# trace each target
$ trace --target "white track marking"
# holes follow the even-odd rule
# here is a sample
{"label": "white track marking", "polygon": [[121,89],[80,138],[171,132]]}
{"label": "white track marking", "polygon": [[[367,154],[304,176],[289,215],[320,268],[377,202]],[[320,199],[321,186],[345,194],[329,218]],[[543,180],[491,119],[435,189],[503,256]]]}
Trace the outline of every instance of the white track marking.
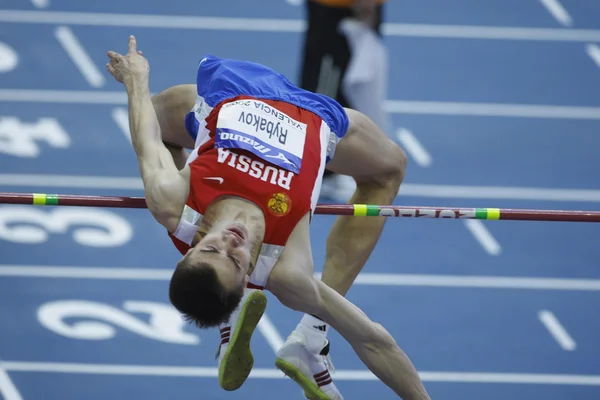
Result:
{"label": "white track marking", "polygon": [[123,133],[127,140],[131,143],[132,141],[129,126],[129,118],[128,111],[124,108],[115,108],[112,112],[112,117],[115,122]]}
{"label": "white track marking", "polygon": [[573,21],[570,15],[567,11],[558,0],[540,0],[540,1],[548,11],[561,25],[566,26],[573,26]]}
{"label": "white track marking", "polygon": [[586,47],[586,51],[587,53],[592,59],[599,68],[600,66],[600,48],[598,45],[594,44],[588,44]]}
{"label": "white track marking", "polygon": [[422,167],[428,167],[431,165],[432,161],[431,157],[427,151],[412,133],[412,132],[406,129],[402,128],[397,131],[396,136],[397,140],[402,144],[404,148],[412,157],[417,164]]}
{"label": "white track marking", "polygon": [[468,276],[434,275],[390,274],[382,274],[373,273],[369,274],[360,274],[355,281],[356,284],[365,285],[398,286],[438,287],[468,288],[526,290],[593,291],[600,291],[600,280],[586,279],[572,279],[529,277],[485,276]]}
{"label": "white track marking", "polygon": [[306,0],[286,0],[287,3],[293,6],[301,6],[304,2]]}
{"label": "white track marking", "polygon": [[[214,378],[218,376],[218,369],[213,367],[165,366],[135,365],[88,364],[8,361],[4,363],[7,370],[22,372],[37,372],[79,374],[116,375],[155,376]],[[463,372],[451,372],[421,371],[419,373],[423,381],[432,382],[492,383],[518,384],[543,384],[589,386],[600,386],[600,375],[576,375],[509,373]],[[377,381],[377,377],[367,370],[337,370],[334,377],[339,380]],[[254,368],[250,374],[251,379],[287,379],[279,370],[275,369]]]}
{"label": "white track marking", "polygon": [[[304,32],[306,25],[305,21],[300,19],[274,19],[173,16],[129,14],[15,10],[14,10],[0,10],[0,22],[17,23],[81,25],[92,26],[106,26],[139,27],[174,29],[278,32]],[[387,36],[399,36],[445,38],[552,41],[600,42],[600,30],[574,30],[516,27],[507,27],[407,24],[385,23],[381,26],[383,34]]]}
{"label": "white track marking", "polygon": [[487,253],[491,255],[496,256],[500,254],[502,250],[500,245],[498,242],[481,221],[477,220],[465,220],[464,223],[467,228],[481,245]]}
{"label": "white track marking", "polygon": [[265,312],[260,320],[258,325],[258,329],[265,338],[275,354],[276,354],[280,347],[284,344],[284,340],[279,333],[277,329]]}
{"label": "white track marking", "polygon": [[399,196],[442,198],[494,199],[515,200],[558,201],[593,202],[600,202],[600,190],[584,189],[561,189],[545,188],[477,186],[440,185],[426,184],[416,184],[404,183],[399,192]]}
{"label": "white track marking", "polygon": [[[395,286],[434,287],[467,288],[526,290],[588,291],[600,291],[600,279],[584,279],[494,276],[464,276],[442,275],[391,274],[375,273],[361,273],[354,282],[359,285]],[[61,279],[127,280],[152,281],[169,281],[173,273],[172,269],[129,268],[108,267],[66,266],[0,265],[0,276],[9,277]],[[320,274],[315,275],[320,278]]]}
{"label": "white track marking", "polygon": [[0,174],[0,186],[23,186],[46,187],[94,188],[101,189],[134,190],[139,191],[143,191],[143,183],[141,179],[136,177],[117,177],[95,176],[46,175],[6,174]]}
{"label": "white track marking", "polygon": [[49,11],[7,10],[0,10],[0,22],[26,23],[37,24],[54,24],[113,27],[130,27],[162,29],[220,30],[232,31],[283,32],[304,32],[306,24],[302,19],[239,18],[198,16],[177,16],[138,14],[101,13]]}
{"label": "white track marking", "polygon": [[152,281],[163,281],[170,280],[173,273],[172,269],[121,268],[85,267],[62,267],[40,266],[18,266],[2,265],[0,268],[0,276],[24,277],[33,278],[51,278],[68,279],[129,280]]}
{"label": "white track marking", "polygon": [[[600,202],[600,190],[586,189],[559,189],[549,188],[470,186],[419,184],[403,183],[398,196],[405,197],[446,198],[520,200],[549,201],[582,202]],[[91,189],[142,191],[144,186],[140,178],[132,177],[49,175],[8,174],[0,174],[0,186],[30,187],[84,188]]]}
{"label": "white track marking", "polygon": [[10,72],[16,69],[19,64],[19,56],[17,52],[13,48],[7,44],[0,41],[0,73],[5,73]]}
{"label": "white track marking", "polygon": [[423,37],[443,39],[470,39],[493,40],[539,41],[580,42],[600,41],[600,30],[570,29],[572,30],[540,28],[489,26],[434,25],[414,24],[397,24],[391,23],[382,25],[382,32],[386,36]]}
{"label": "white track marking", "polygon": [[583,107],[540,105],[506,104],[494,103],[473,103],[451,102],[417,101],[387,100],[384,105],[385,110],[390,113],[401,114],[449,115],[470,116],[528,118],[561,119],[591,119],[595,120],[600,119],[600,108],[592,107]]}
{"label": "white track marking", "polygon": [[6,369],[2,361],[0,361],[0,397],[4,400],[23,400],[23,399],[18,390],[6,371]]}
{"label": "white track marking", "polygon": [[70,57],[73,62],[91,86],[97,88],[103,86],[105,82],[104,76],[100,72],[86,52],[85,50],[69,27],[63,26],[56,27],[55,34],[56,38]]}
{"label": "white track marking", "polygon": [[17,102],[30,102],[49,103],[72,104],[97,104],[120,105],[128,105],[127,95],[125,92],[91,91],[72,91],[50,90],[16,89],[0,89],[0,101]]}
{"label": "white track marking", "polygon": [[[399,114],[455,115],[470,116],[484,116],[522,118],[572,119],[580,120],[600,120],[600,107],[559,106],[547,105],[504,104],[498,103],[473,103],[451,102],[387,100],[384,105],[387,112]],[[98,104],[127,105],[127,95],[123,92],[72,91],[17,89],[0,89],[0,101],[17,102],[29,102],[75,104]]]}
{"label": "white track marking", "polygon": [[543,310],[538,313],[538,318],[561,347],[564,351],[572,351],[576,349],[576,343],[571,337],[566,330],[554,315],[553,313],[547,310]]}
{"label": "white track marking", "polygon": [[47,8],[49,5],[49,0],[31,0],[33,5],[37,8]]}
{"label": "white track marking", "polygon": [[539,0],[545,7],[548,11],[558,22],[564,26],[572,26],[573,22],[571,17],[569,14],[559,1],[560,0]]}

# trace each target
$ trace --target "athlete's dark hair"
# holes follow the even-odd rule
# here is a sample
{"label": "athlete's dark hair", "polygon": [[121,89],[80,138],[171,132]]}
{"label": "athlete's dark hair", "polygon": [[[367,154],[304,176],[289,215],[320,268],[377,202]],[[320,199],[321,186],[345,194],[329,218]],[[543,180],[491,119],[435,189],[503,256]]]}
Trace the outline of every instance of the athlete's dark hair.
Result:
{"label": "athlete's dark hair", "polygon": [[211,264],[204,262],[192,266],[183,260],[178,263],[170,282],[169,293],[169,300],[175,308],[183,314],[184,319],[200,328],[205,328],[217,326],[223,322],[227,322],[243,297],[245,286],[243,282],[233,290],[226,289],[220,281],[214,268]]}

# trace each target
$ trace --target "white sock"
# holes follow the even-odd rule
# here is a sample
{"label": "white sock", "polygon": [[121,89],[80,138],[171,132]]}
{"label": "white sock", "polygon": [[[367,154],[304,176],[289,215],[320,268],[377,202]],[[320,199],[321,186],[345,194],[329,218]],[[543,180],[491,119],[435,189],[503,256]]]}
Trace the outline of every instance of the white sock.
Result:
{"label": "white sock", "polygon": [[317,342],[315,344],[324,346],[327,341],[327,333],[329,329],[329,325],[323,321],[309,314],[305,314],[297,326],[296,330],[305,335],[305,336],[309,342]]}

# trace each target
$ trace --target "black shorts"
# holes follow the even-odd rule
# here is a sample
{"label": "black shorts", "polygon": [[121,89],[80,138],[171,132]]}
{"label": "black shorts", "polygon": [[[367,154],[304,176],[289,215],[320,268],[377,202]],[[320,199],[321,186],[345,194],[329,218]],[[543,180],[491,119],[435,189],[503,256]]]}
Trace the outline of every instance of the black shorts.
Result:
{"label": "black shorts", "polygon": [[[345,18],[353,16],[353,10],[349,8],[335,7],[328,7],[313,1],[305,0],[307,27],[305,34],[301,69],[300,86],[309,91],[323,94],[335,99],[344,107],[350,107],[342,91],[342,81],[346,72],[351,56],[350,48],[345,36],[338,31],[338,25]],[[375,29],[379,35],[382,17],[382,6],[378,5],[376,12],[376,24]]]}

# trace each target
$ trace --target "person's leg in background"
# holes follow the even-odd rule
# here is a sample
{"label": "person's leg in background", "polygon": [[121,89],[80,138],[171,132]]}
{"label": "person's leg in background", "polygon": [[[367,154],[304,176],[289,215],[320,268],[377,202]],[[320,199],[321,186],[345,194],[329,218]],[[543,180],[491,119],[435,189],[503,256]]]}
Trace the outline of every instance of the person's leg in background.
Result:
{"label": "person's leg in background", "polygon": [[344,107],[350,106],[344,97],[341,88],[342,77],[350,59],[350,50],[346,38],[338,30],[339,23],[345,18],[352,16],[353,10],[348,7],[335,7],[323,4],[327,1],[307,0],[305,6],[307,29],[305,33],[301,67],[300,86],[304,89],[326,95],[336,100]]}
{"label": "person's leg in background", "polygon": [[[340,30],[339,25],[344,19],[353,17],[370,23],[375,31],[379,35],[383,12],[383,6],[377,0],[305,0],[305,7],[307,29],[305,33],[301,59],[300,88],[325,95],[337,100],[343,107],[356,108],[348,101],[343,89],[343,82],[352,54],[347,38]],[[347,200],[354,192],[355,184],[352,178],[335,174],[325,168],[321,194],[325,197]]]}

